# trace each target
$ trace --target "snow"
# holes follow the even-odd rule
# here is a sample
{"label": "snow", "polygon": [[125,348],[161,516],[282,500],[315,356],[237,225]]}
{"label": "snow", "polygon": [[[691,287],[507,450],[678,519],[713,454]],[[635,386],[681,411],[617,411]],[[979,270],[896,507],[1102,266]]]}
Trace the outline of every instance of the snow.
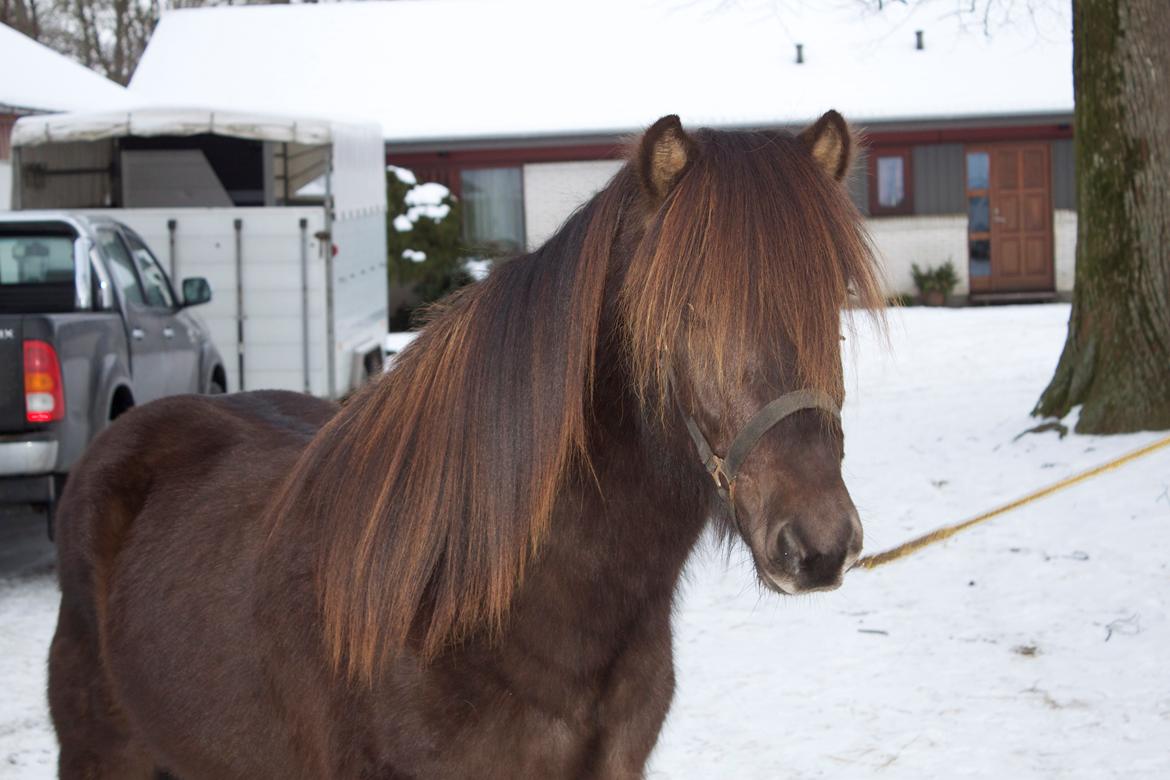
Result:
{"label": "snow", "polygon": [[409,248],[402,251],[402,258],[412,262],[419,263],[424,262],[427,258],[425,251],[410,249]]}
{"label": "snow", "polygon": [[464,261],[464,268],[472,278],[477,281],[485,279],[491,271],[492,263],[491,259],[469,258]]}
{"label": "snow", "polygon": [[423,207],[439,207],[444,199],[450,195],[450,190],[444,185],[434,182],[427,182],[413,187],[405,196],[405,200],[408,206]]}
{"label": "snow", "polygon": [[394,354],[400,352],[417,337],[417,332],[389,332],[384,340],[384,348],[387,353]]}
{"label": "snow", "polygon": [[[838,592],[786,598],[758,592],[747,561],[705,550],[690,564],[674,622],[678,691],[647,775],[651,778],[1032,778],[1153,778],[1170,776],[1170,676],[1165,661],[1170,639],[1170,563],[1170,454],[1164,450],[874,571],[853,572]],[[965,518],[1155,440],[1158,434],[1097,437],[1040,433],[1016,437],[1037,422],[1027,414],[1053,370],[1065,333],[1068,305],[947,310],[911,309],[892,312],[889,349],[866,329],[848,341],[845,476],[864,519],[868,553],[887,549],[919,533]],[[57,593],[50,577],[0,584],[0,778],[51,778],[54,740],[43,709],[44,659],[55,616]],[[387,342],[400,350],[414,335],[392,333]]]}
{"label": "snow", "polygon": [[[450,206],[446,204],[432,205],[434,204],[417,205],[409,206],[406,215],[409,220],[413,223],[417,222],[420,218],[428,218],[436,222],[443,220],[450,212]],[[411,193],[407,193],[407,203],[410,204],[410,197]],[[430,185],[421,185],[421,188]]]}
{"label": "snow", "polygon": [[[415,184],[405,195],[406,212],[395,217],[393,221],[394,228],[399,232],[408,232],[419,219],[426,218],[438,223],[450,214],[451,205],[441,202],[450,195],[450,190],[442,184],[431,182],[416,184],[415,176],[411,171],[393,166],[387,166],[398,176],[399,180],[405,183]],[[414,250],[406,250],[403,256],[416,262],[425,261],[425,254]],[[411,252],[415,254],[409,257],[406,253]]]}
{"label": "snow", "polygon": [[[1023,116],[1068,117],[1073,107],[1070,10],[1067,3],[998,3],[985,31],[982,17],[958,12],[955,3],[886,3],[883,11],[867,10],[857,1],[790,3],[773,0],[594,0],[422,0],[415,2],[381,2],[176,9],[165,11],[130,84],[133,93],[160,104],[195,104],[378,121],[388,142],[414,142],[621,133],[644,127],[663,114],[678,113],[687,124],[719,126],[806,123],[833,106],[857,123]],[[409,74],[393,80],[392,90],[375,86],[387,74]],[[924,50],[914,49],[917,30],[924,31]],[[436,56],[435,33],[441,30],[442,56]],[[803,46],[804,64],[794,61],[797,43]]]}
{"label": "snow", "polygon": [[395,175],[400,182],[411,185],[417,184],[417,179],[412,171],[398,166],[388,165],[387,170]]}
{"label": "snow", "polygon": [[0,582],[0,719],[0,778],[15,780],[30,780],[55,777],[57,745],[48,717],[45,695],[48,646],[55,627],[58,593],[55,577],[49,573],[34,577]]}
{"label": "snow", "polygon": [[0,108],[46,111],[106,109],[131,105],[130,95],[124,87],[10,28],[0,23]]}

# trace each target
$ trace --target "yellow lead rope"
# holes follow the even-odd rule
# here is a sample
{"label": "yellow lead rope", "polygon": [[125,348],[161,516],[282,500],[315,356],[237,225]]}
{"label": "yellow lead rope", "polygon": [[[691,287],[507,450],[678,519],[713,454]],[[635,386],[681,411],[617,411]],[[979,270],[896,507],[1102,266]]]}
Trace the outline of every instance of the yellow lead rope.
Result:
{"label": "yellow lead rope", "polygon": [[971,527],[1101,474],[1118,468],[1141,457],[1170,446],[1170,435],[1150,444],[1098,466],[1067,478],[1029,494],[1019,499],[959,523],[941,528],[909,541],[889,550],[862,558],[856,563],[857,568],[872,569],[911,554],[923,548],[949,538]]}

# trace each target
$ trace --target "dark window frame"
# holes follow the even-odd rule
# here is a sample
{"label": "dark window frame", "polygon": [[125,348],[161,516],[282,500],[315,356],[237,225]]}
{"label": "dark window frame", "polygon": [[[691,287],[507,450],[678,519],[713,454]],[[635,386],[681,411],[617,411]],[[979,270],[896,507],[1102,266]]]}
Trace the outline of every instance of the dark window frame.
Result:
{"label": "dark window frame", "polygon": [[[105,262],[119,301],[123,307],[151,308],[147,305],[145,289],[129,247],[118,228],[111,225],[100,225],[95,230],[99,251]],[[132,276],[139,300],[133,300],[128,294],[114,266],[128,268]],[[121,247],[129,266],[121,266],[118,259],[114,254],[113,245]],[[103,236],[109,236],[112,241],[106,242]]]}
{"label": "dark window frame", "polygon": [[[160,310],[173,311],[178,308],[177,303],[178,299],[169,276],[145,241],[131,229],[124,227],[119,232],[125,246],[129,250],[131,258],[134,262],[148,307]],[[146,256],[148,265],[152,266],[159,273],[161,284],[161,291],[165,300],[160,304],[151,302],[148,293],[148,281],[137,261],[135,243],[139,246]]]}
{"label": "dark window frame", "polygon": [[[914,214],[913,159],[912,147],[885,147],[872,149],[868,156],[869,204],[869,214],[874,217],[889,216],[902,216]],[[878,158],[900,157],[903,162],[903,176],[904,198],[899,205],[892,207],[881,206],[878,196]]]}

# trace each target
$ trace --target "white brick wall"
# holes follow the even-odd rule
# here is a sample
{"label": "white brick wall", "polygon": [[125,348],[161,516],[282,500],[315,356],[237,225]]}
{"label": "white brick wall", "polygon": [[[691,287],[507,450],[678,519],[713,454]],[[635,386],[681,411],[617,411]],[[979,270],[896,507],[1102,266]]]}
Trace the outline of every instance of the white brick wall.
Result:
{"label": "white brick wall", "polygon": [[621,167],[622,162],[615,160],[528,164],[524,166],[524,202],[527,243],[530,249],[538,247],[556,231],[573,210],[596,194]]}

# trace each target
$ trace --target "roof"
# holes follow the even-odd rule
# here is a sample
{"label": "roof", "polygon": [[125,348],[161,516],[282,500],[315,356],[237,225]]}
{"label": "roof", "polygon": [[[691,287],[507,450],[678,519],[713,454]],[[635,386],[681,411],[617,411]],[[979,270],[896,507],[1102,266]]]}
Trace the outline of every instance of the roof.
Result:
{"label": "roof", "polygon": [[114,82],[5,25],[0,24],[0,109],[20,111],[47,111],[105,109],[125,105],[129,100],[127,90]]}
{"label": "roof", "polygon": [[345,124],[325,120],[206,109],[139,108],[114,112],[80,112],[22,117],[16,124],[12,136],[12,146],[28,146],[51,142],[90,141],[116,137],[185,136],[208,134],[239,138],[318,145],[329,143]]}
{"label": "roof", "polygon": [[[216,7],[165,12],[132,79],[131,90],[151,100],[223,105],[245,109],[374,119],[390,142],[515,138],[630,132],[672,112],[693,126],[786,125],[807,122],[833,106],[858,123],[1071,114],[1073,106],[1070,11],[1058,2],[1006,20],[963,17],[951,3],[887,3],[879,13],[852,1],[818,5],[760,0],[403,0],[387,2]],[[915,49],[915,30],[924,30],[925,49]],[[795,43],[803,45],[804,64],[795,62]],[[1002,4],[1004,14],[1019,4]]]}

